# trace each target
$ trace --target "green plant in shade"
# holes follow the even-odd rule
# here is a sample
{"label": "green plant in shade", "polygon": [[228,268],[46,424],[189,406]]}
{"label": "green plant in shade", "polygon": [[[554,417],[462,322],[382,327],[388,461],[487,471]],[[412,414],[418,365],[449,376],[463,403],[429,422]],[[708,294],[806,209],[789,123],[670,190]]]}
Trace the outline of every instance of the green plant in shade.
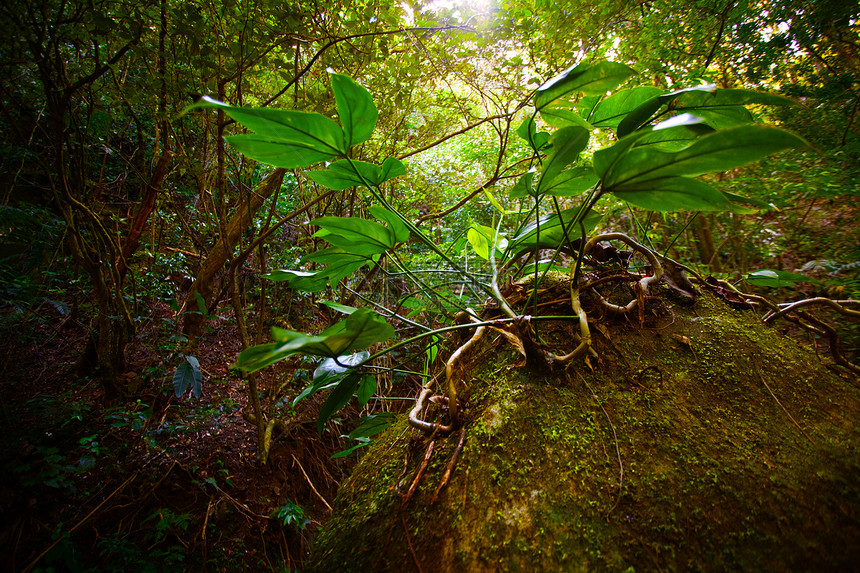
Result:
{"label": "green plant in shade", "polygon": [[[441,308],[447,305],[466,311],[467,322],[441,330],[478,327],[477,339],[484,327],[507,328],[510,340],[522,340],[520,313],[513,310],[499,289],[503,278],[515,278],[512,262],[525,254],[551,248],[557,256],[531,267],[537,283],[554,267],[561,249],[576,255],[575,263],[565,268],[571,276],[572,319],[579,321],[581,341],[573,351],[560,357],[543,352],[546,363],[565,363],[590,351],[589,321],[579,303],[579,276],[584,257],[601,241],[618,240],[649,259],[654,275],[640,279],[638,287],[643,296],[651,283],[663,278],[658,254],[619,233],[587,238],[602,218],[595,208],[601,198],[610,195],[636,206],[655,211],[749,211],[749,200],[720,191],[697,176],[736,168],[786,149],[807,147],[805,141],[788,131],[755,123],[746,105],[793,105],[791,99],[745,90],[721,90],[710,84],[669,92],[653,87],[633,87],[612,92],[635,73],[625,64],[603,61],[575,65],[541,85],[533,96],[531,112],[516,131],[531,152],[531,164],[510,191],[510,199],[520,200],[520,210],[509,211],[488,191],[498,217],[492,227],[472,222],[466,238],[477,255],[488,262],[490,273],[484,277],[469,272],[386,200],[379,186],[405,173],[404,165],[392,157],[377,165],[351,159],[351,148],[367,140],[375,128],[377,113],[370,94],[346,75],[330,74],[340,124],[319,114],[287,110],[236,107],[206,98],[194,107],[219,108],[254,133],[231,136],[227,140],[247,156],[280,168],[303,169],[325,161],[328,167],[306,173],[319,184],[335,190],[359,187],[374,201],[368,212],[376,219],[323,217],[310,222],[320,228],[315,235],[332,245],[301,259],[324,267],[320,271],[282,270],[267,274],[268,279],[287,281],[292,288],[316,293],[364,268],[379,265],[384,258]],[[376,390],[372,370],[376,357],[436,333],[427,331],[373,354],[366,349],[390,339],[395,331],[380,313],[417,324],[380,304],[373,308],[333,307],[347,316],[317,336],[273,327],[274,342],[250,348],[239,355],[237,368],[252,372],[297,353],[323,358],[309,387],[296,398],[295,402],[321,390],[331,390],[318,418],[318,429],[356,394],[363,405]],[[403,264],[399,253],[410,238],[419,241],[456,274],[494,300],[504,318],[483,323],[444,289],[434,289]],[[450,429],[457,424],[458,385],[450,378],[457,352],[448,363],[447,392],[451,427],[421,422],[414,416],[430,392],[427,386],[410,418],[415,426],[429,431]],[[587,159],[582,156],[597,129],[614,134],[615,139]],[[604,302],[608,311],[622,314],[636,309],[636,298],[625,306]],[[578,206],[562,208],[559,198],[578,198]],[[502,219],[513,219],[511,234],[502,233]]]}
{"label": "green plant in shade", "polygon": [[303,507],[290,501],[288,501],[273,511],[272,517],[277,519],[286,527],[292,526],[299,530],[304,530],[310,522]]}

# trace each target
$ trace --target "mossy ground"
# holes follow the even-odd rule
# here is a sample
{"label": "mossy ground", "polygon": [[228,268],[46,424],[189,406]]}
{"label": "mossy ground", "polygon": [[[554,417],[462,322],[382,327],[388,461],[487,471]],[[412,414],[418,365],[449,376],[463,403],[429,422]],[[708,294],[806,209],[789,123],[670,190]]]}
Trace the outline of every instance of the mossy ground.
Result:
{"label": "mossy ground", "polygon": [[[517,357],[502,341],[488,337],[472,358],[471,404],[466,414],[466,446],[449,482],[435,503],[431,501],[458,441],[458,436],[436,437],[430,463],[408,505],[401,501],[419,469],[429,441],[400,421],[374,446],[339,493],[334,515],[316,541],[311,571],[413,570],[438,571],[743,570],[849,570],[860,561],[860,431],[855,422],[860,411],[860,392],[853,377],[829,368],[812,353],[760,323],[752,312],[735,310],[706,295],[692,308],[675,308],[647,328],[618,322],[593,329],[599,359],[546,373],[511,367]],[[541,326],[541,338],[563,347],[572,345],[571,325]]]}

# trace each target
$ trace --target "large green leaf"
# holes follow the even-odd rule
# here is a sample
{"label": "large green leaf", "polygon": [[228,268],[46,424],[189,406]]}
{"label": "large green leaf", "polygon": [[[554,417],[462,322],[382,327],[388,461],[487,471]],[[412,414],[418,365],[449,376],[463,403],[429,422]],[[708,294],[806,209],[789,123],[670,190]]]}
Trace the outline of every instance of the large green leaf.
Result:
{"label": "large green leaf", "polygon": [[788,98],[774,94],[743,89],[732,89],[698,90],[694,89],[675,92],[672,104],[673,110],[690,112],[695,114],[700,110],[707,109],[730,108],[754,104],[767,105],[796,106],[796,102]]}
{"label": "large green leaf", "polygon": [[776,288],[792,286],[797,283],[804,282],[819,283],[816,279],[799,274],[785,271],[763,269],[750,273],[745,280],[753,285]]}
{"label": "large green leaf", "polygon": [[392,233],[392,244],[403,243],[409,240],[410,235],[410,231],[402,219],[397,213],[379,205],[375,205],[367,209],[373,216],[387,223],[390,233]]}
{"label": "large green leaf", "polygon": [[637,108],[644,102],[662,94],[662,90],[655,87],[644,86],[620,91],[607,98],[596,105],[587,117],[589,123],[595,127],[608,127],[615,128],[632,111]]}
{"label": "large green leaf", "polygon": [[602,61],[593,64],[583,63],[572,66],[539,87],[534,99],[536,109],[541,110],[561,98],[576,92],[580,92],[586,95],[602,94],[616,87],[636,72],[625,64],[606,61]]}
{"label": "large green leaf", "polygon": [[[325,269],[319,273],[319,276],[324,276],[327,282],[335,284],[343,278],[350,275],[363,266],[374,261],[371,256],[348,251],[338,247],[329,247],[304,256],[301,262],[314,262],[327,265]],[[290,283],[293,288],[299,288],[291,281]],[[315,285],[317,281],[313,281],[311,284]],[[357,250],[357,246],[352,250]]]}
{"label": "large green leaf", "polygon": [[363,349],[387,339],[394,335],[394,329],[377,313],[367,308],[360,308],[351,314],[343,321],[325,330],[321,335],[325,337],[323,344],[325,352],[315,353],[321,356],[337,356],[350,350]]}
{"label": "large green leaf", "polygon": [[176,397],[181,398],[185,395],[190,385],[192,389],[192,394],[194,398],[200,398],[202,394],[202,375],[197,358],[193,356],[183,356],[183,360],[177,368],[173,377],[173,383]]}
{"label": "large green leaf", "polygon": [[560,107],[560,102],[556,102],[556,104],[542,109],[540,113],[542,119],[549,125],[555,127],[580,126],[590,131],[594,130],[594,126],[580,116],[578,113],[567,107]]}
{"label": "large green leaf", "polygon": [[752,120],[751,114],[743,106],[752,104],[769,105],[797,105],[793,100],[778,95],[742,89],[717,89],[712,83],[679,90],[647,99],[630,111],[624,119],[619,123],[617,131],[619,137],[624,137],[648,122],[657,110],[667,104],[671,111],[681,113],[688,112],[703,118],[714,128],[732,127]]}
{"label": "large green leaf", "polygon": [[224,138],[240,152],[248,157],[266,164],[287,169],[296,169],[308,167],[317,163],[332,160],[341,153],[317,149],[318,145],[299,142],[277,141],[254,134],[241,134]]}
{"label": "large green leaf", "polygon": [[[611,146],[596,151],[593,156],[593,166],[595,171],[604,181],[604,186],[607,172],[629,153],[631,149],[643,142],[647,142],[651,138],[663,139],[667,137],[677,137],[676,133],[684,129],[690,129],[702,122],[702,119],[691,114],[681,114],[650,128],[638,131],[624,137]],[[671,132],[665,135],[658,135],[662,131]]]}
{"label": "large green leaf", "polygon": [[562,170],[577,159],[582,151],[587,146],[590,135],[588,130],[582,127],[572,126],[562,128],[556,131],[549,140],[552,150],[549,157],[545,160],[538,185],[538,193],[544,192],[546,188]]}
{"label": "large green leaf", "polygon": [[343,320],[330,327],[318,335],[308,335],[303,333],[276,328],[271,329],[276,342],[255,346],[240,353],[237,363],[237,368],[253,372],[289,356],[298,353],[327,357],[337,357],[351,350],[363,349],[389,338],[394,334],[394,329],[380,316],[370,309],[358,309]]}
{"label": "large green leaf", "polygon": [[689,92],[712,92],[716,89],[714,84],[707,84],[705,85],[693,86],[647,99],[627,114],[625,118],[618,124],[617,131],[618,138],[626,137],[647,123],[662,106],[668,104],[681,94]]}
{"label": "large green leaf", "polygon": [[347,148],[354,146],[369,139],[376,125],[378,113],[371,96],[365,88],[357,84],[352,78],[341,74],[331,73],[332,87],[335,97],[339,117],[345,135]]}
{"label": "large green leaf", "polygon": [[599,180],[592,167],[581,166],[563,171],[545,186],[541,185],[541,191],[549,195],[560,196],[568,196],[580,194],[596,185]]}
{"label": "large green leaf", "polygon": [[[356,243],[373,249],[372,253],[365,252],[361,254],[381,253],[395,245],[393,234],[383,225],[374,221],[353,217],[336,217],[330,216],[312,220],[310,224],[319,226],[322,232],[315,232],[315,236],[324,237],[329,243],[347,250],[349,245]],[[347,244],[340,240],[345,239]]]}
{"label": "large green leaf", "polygon": [[352,431],[349,435],[349,439],[367,438],[379,433],[387,428],[394,422],[396,417],[394,413],[388,412],[379,412],[381,413],[371,415],[364,418],[361,424]]}
{"label": "large green leaf", "polygon": [[[703,137],[683,150],[672,153],[649,147],[636,147],[624,153],[614,161],[603,177],[603,186],[607,189],[637,184],[647,180],[673,176],[693,176],[706,173],[724,171],[748,164],[771,154],[790,148],[802,148],[807,146],[806,142],[797,136],[781,129],[762,125],[745,125],[739,127],[717,131]],[[595,167],[597,164],[597,154],[595,154]]]}
{"label": "large green leaf", "polygon": [[377,387],[377,383],[376,378],[370,375],[365,375],[360,382],[357,391],[358,404],[363,407],[366,404],[376,391]]}
{"label": "large green leaf", "polygon": [[[715,130],[704,123],[690,123],[685,125],[681,125],[664,129],[653,130],[640,132],[645,134],[635,142],[634,147],[652,146],[656,149],[673,152],[678,151],[687,147],[703,136],[714,132]],[[685,116],[676,116],[672,119],[684,117]]]}
{"label": "large green leaf", "polygon": [[362,351],[352,354],[339,356],[335,358],[327,358],[322,361],[313,372],[312,383],[309,387],[305,388],[301,394],[294,399],[293,406],[303,398],[312,394],[319,390],[333,386],[356,368],[364,363],[370,356],[370,352],[366,351]]}
{"label": "large green leaf", "polygon": [[467,239],[477,254],[485,260],[489,260],[490,248],[496,249],[494,256],[498,259],[507,246],[508,241],[501,232],[497,234],[495,229],[487,226],[481,225],[473,221],[467,233]]}
{"label": "large green leaf", "polygon": [[549,138],[549,134],[546,132],[537,133],[536,124],[533,117],[529,117],[522,122],[516,133],[522,139],[526,141],[533,150],[538,151],[545,146]]}
{"label": "large green leaf", "polygon": [[511,190],[510,193],[510,198],[517,198],[524,197],[528,195],[534,195],[533,188],[533,181],[536,174],[536,169],[533,168],[519,177],[517,182]]}
{"label": "large green leaf", "polygon": [[[514,253],[520,252],[524,249],[545,248],[557,248],[566,243],[563,228],[567,230],[569,241],[573,242],[581,237],[580,227],[575,220],[578,209],[574,208],[562,211],[564,226],[556,213],[541,218],[537,221],[528,225],[514,238],[509,241],[508,251]],[[587,233],[594,229],[601,220],[602,214],[590,210],[583,220]]]}
{"label": "large green leaf", "polygon": [[697,179],[685,177],[668,177],[659,179],[653,179],[634,186],[625,186],[623,190],[612,191],[618,198],[645,209],[656,211],[671,211],[680,210],[703,211],[714,211],[731,210],[732,206],[723,194],[708,184]]}
{"label": "large green leaf", "polygon": [[287,282],[290,287],[296,290],[312,293],[322,291],[328,282],[328,278],[325,273],[300,271],[285,269],[279,269],[263,275],[264,278],[278,282]]}
{"label": "large green leaf", "polygon": [[387,158],[381,167],[371,163],[354,160],[350,161],[343,159],[330,163],[326,169],[307,172],[308,176],[318,183],[330,189],[341,190],[356,186],[362,186],[366,184],[377,186],[388,180],[405,174],[406,170],[402,163],[394,158]]}
{"label": "large green leaf", "polygon": [[339,382],[321,407],[317,423],[318,433],[321,434],[327,420],[336,412],[346,405],[355,392],[359,384],[363,377],[357,373],[352,373]]}
{"label": "large green leaf", "polygon": [[235,107],[204,96],[193,108],[216,108],[224,110],[228,115],[255,133],[251,135],[238,135],[227,138],[238,150],[252,158],[277,166],[288,168],[302,168],[324,160],[346,155],[349,147],[345,145],[343,129],[330,119],[315,113],[265,108]]}

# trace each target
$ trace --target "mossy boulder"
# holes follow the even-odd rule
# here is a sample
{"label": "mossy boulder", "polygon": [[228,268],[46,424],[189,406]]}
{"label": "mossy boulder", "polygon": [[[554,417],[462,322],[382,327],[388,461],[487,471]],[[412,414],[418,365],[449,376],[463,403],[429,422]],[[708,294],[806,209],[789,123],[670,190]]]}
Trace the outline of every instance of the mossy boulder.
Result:
{"label": "mossy boulder", "polygon": [[[461,435],[425,437],[400,420],[371,448],[338,495],[333,515],[316,539],[308,571],[441,571],[742,570],[761,571],[854,570],[860,562],[860,393],[855,379],[759,321],[753,312],[734,309],[707,295],[691,307],[675,307],[648,328],[622,321],[594,328],[597,358],[546,373],[513,366],[517,353],[490,335],[471,357],[471,400],[465,415],[465,445],[446,485],[437,492]],[[555,340],[560,353],[570,349],[576,325],[540,325],[541,340]],[[405,500],[413,481],[416,485],[411,499]]]}

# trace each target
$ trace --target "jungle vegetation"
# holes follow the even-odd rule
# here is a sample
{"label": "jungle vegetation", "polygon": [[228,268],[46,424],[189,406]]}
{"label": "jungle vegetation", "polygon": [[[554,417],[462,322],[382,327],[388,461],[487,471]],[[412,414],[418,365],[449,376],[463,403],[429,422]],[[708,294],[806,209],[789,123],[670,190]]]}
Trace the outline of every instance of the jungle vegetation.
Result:
{"label": "jungle vegetation", "polygon": [[[470,422],[461,411],[478,392],[457,362],[484,336],[516,351],[510,361],[532,371],[600,368],[595,339],[611,338],[603,317],[643,327],[658,293],[687,308],[706,294],[745,310],[821,357],[824,370],[857,385],[860,277],[857,198],[860,169],[858,5],[837,0],[759,2],[739,0],[346,2],[22,0],[0,6],[0,332],[4,340],[2,402],[4,449],[0,537],[14,571],[302,569],[314,536],[329,518],[339,486],[386,427],[400,423],[417,438],[449,434],[454,444]],[[566,347],[551,349],[541,335],[552,321],[575,325]],[[694,353],[697,348],[679,331],[676,342]]]}

